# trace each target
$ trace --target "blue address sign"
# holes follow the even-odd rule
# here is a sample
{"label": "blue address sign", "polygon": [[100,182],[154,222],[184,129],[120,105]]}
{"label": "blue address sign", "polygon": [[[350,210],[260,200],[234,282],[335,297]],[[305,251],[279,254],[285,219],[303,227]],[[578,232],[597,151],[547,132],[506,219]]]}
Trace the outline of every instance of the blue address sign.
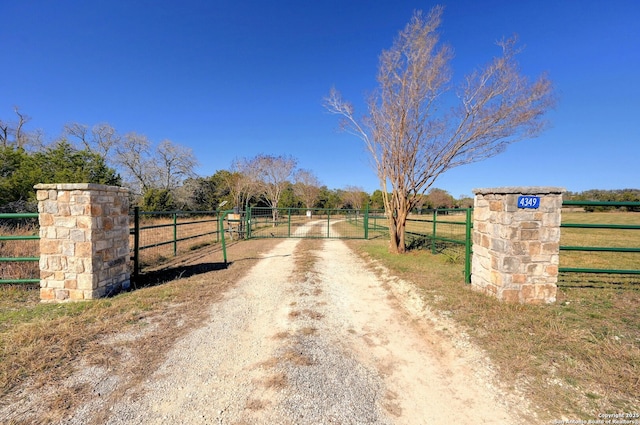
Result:
{"label": "blue address sign", "polygon": [[536,196],[519,196],[518,199],[518,208],[538,209],[540,205],[540,197]]}

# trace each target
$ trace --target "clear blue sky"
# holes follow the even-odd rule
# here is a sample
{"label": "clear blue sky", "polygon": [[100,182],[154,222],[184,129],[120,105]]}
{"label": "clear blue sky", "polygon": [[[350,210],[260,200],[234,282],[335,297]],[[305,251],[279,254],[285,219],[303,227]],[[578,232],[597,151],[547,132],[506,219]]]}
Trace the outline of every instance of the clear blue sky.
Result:
{"label": "clear blue sky", "polygon": [[[405,0],[170,1],[80,0],[0,0],[0,118],[12,120],[14,104],[33,118],[28,129],[42,129],[49,138],[57,137],[65,123],[76,122],[90,125],[107,121],[123,134],[130,131],[145,134],[156,143],[166,139],[192,148],[200,162],[197,172],[206,177],[221,169],[229,169],[233,158],[287,154],[299,159],[299,166],[311,170],[332,190],[354,184],[372,193],[379,185],[361,140],[337,131],[337,119],[323,110],[322,99],[333,85],[364,114],[364,98],[374,87],[379,52],[389,46],[417,8],[428,11],[436,2]],[[571,190],[640,188],[640,0],[449,0],[441,2],[445,7],[442,38],[455,49],[454,67],[456,79],[500,53],[493,42],[517,32],[525,49],[520,58],[523,72],[533,77],[545,71],[555,83],[559,105],[548,117],[553,125],[538,138],[519,142],[498,157],[449,171],[435,185],[457,197],[479,187],[523,185],[561,186]]]}

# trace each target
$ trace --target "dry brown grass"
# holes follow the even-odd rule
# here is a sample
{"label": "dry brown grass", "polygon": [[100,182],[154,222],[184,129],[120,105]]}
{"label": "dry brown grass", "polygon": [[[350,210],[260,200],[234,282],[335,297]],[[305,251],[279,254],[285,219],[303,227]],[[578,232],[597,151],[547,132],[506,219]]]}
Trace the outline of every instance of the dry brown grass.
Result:
{"label": "dry brown grass", "polygon": [[[5,241],[0,241],[0,257],[10,258],[31,257],[38,257],[39,253],[39,240],[7,240]],[[0,279],[39,279],[39,266],[37,261],[33,262],[0,262]],[[27,224],[11,227],[4,225],[0,225],[0,235],[5,236],[30,236],[38,234],[38,227],[34,224]]]}
{"label": "dry brown grass", "polygon": [[557,419],[563,416],[585,419],[593,419],[603,412],[636,411],[640,391],[640,290],[608,288],[560,288],[558,302],[552,305],[536,306],[503,303],[476,292],[463,283],[462,266],[450,264],[441,256],[435,256],[425,251],[414,251],[404,255],[388,255],[386,241],[353,242],[349,244],[363,254],[376,258],[396,274],[416,285],[432,308],[454,319],[489,356],[498,369],[501,380],[511,387],[521,389],[544,419]]}
{"label": "dry brown grass", "polygon": [[302,327],[298,332],[300,335],[305,336],[309,336],[315,334],[318,330],[317,328],[313,327]]}
{"label": "dry brown grass", "polygon": [[272,389],[279,390],[286,388],[288,384],[288,378],[284,372],[277,372],[264,379],[263,384],[266,388]]}
{"label": "dry brown grass", "polygon": [[302,239],[297,245],[293,254],[295,267],[294,274],[294,278],[297,280],[305,280],[311,277],[308,274],[312,272],[318,259],[317,252],[322,249],[323,239]]}
{"label": "dry brown grass", "polygon": [[[229,247],[229,259],[234,261],[228,268],[194,275],[190,277],[96,301],[55,305],[39,303],[16,292],[13,298],[3,297],[0,315],[0,398],[3,403],[20,403],[20,395],[43,389],[39,407],[43,410],[37,417],[46,422],[56,422],[67,412],[77,407],[89,395],[87,386],[68,388],[64,379],[86,365],[96,365],[108,370],[109,376],[119,376],[121,384],[111,397],[119,396],[129,388],[134,388],[155,370],[176,340],[206,320],[210,304],[220,300],[225,291],[259,260],[258,253],[266,251],[274,243],[269,240],[243,242]],[[217,252],[212,259],[202,255],[199,261],[208,262],[221,261]],[[42,412],[47,412],[50,418],[45,420]],[[62,399],[55,394],[66,394]],[[110,405],[107,394],[106,406]],[[99,416],[94,423],[102,421]]]}
{"label": "dry brown grass", "polygon": [[314,364],[312,360],[307,356],[296,350],[292,348],[288,350],[284,353],[282,357],[284,361],[292,363],[299,366],[309,366]]}
{"label": "dry brown grass", "polygon": [[[199,236],[207,233],[216,232],[218,228],[218,221],[212,221],[203,223],[202,220],[212,220],[213,216],[194,217],[190,216],[178,217],[176,228],[176,239],[187,239],[181,241],[177,241],[174,248],[174,229],[172,216],[142,216],[140,223],[140,247],[139,260],[142,267],[158,265],[169,262],[173,257],[219,242],[219,234],[212,234],[204,236]],[[134,243],[133,236],[130,236],[130,246],[133,247]]]}
{"label": "dry brown grass", "polygon": [[316,311],[309,309],[306,309],[302,310],[294,310],[289,313],[289,317],[293,319],[301,318],[302,317],[306,317],[313,320],[318,320],[323,319],[324,315]]}

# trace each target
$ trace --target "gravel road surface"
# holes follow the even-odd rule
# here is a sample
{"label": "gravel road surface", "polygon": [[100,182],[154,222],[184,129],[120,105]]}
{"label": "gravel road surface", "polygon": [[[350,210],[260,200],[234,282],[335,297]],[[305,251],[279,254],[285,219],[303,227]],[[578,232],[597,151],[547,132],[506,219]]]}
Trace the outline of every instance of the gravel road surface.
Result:
{"label": "gravel road surface", "polygon": [[493,424],[521,424],[504,398],[491,382],[491,375],[482,364],[483,357],[458,339],[454,341],[443,336],[409,285],[375,270],[339,240],[316,241],[312,251],[296,249],[304,240],[288,238],[276,245],[220,302],[212,305],[207,324],[191,332],[174,346],[163,365],[143,383],[142,391],[129,392],[109,410],[108,424]]}

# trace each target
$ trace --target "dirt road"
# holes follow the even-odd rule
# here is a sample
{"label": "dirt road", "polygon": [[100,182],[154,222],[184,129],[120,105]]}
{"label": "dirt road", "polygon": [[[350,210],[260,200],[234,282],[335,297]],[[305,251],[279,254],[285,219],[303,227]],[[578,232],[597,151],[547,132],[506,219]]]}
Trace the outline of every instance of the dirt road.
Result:
{"label": "dirt road", "polygon": [[461,341],[453,342],[436,330],[428,312],[406,284],[374,271],[341,241],[288,239],[277,244],[222,300],[211,307],[209,321],[178,342],[160,368],[145,381],[140,397],[127,394],[110,411],[109,424],[486,424],[521,423],[488,378],[480,355]]}

